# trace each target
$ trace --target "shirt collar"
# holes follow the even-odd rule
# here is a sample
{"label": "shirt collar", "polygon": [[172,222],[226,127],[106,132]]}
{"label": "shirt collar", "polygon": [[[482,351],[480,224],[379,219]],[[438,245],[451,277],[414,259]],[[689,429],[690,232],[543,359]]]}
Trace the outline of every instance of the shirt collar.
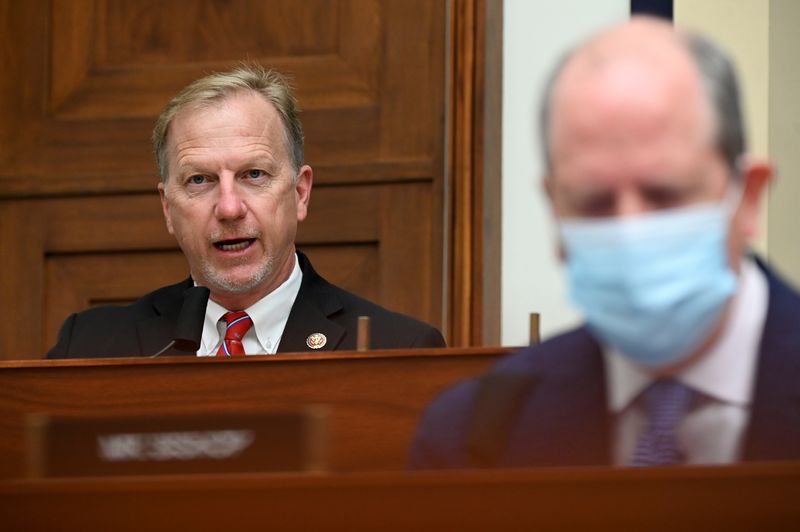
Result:
{"label": "shirt collar", "polygon": [[[302,283],[302,272],[295,253],[294,258],[294,266],[287,280],[271,292],[249,307],[244,309],[250,317],[253,323],[253,329],[263,352],[267,353],[274,352],[282,334],[290,312]],[[212,352],[220,341],[220,332],[225,328],[217,326],[220,320],[228,310],[209,298],[206,310],[203,332],[202,347],[206,352]]]}
{"label": "shirt collar", "polygon": [[[704,356],[676,376],[678,380],[698,391],[723,402],[744,406],[751,402],[758,351],[766,315],[769,294],[765,276],[752,259],[744,258],[742,264],[739,289],[733,300],[730,317],[719,338]],[[655,379],[648,371],[630,360],[617,350],[606,347],[604,353],[606,364],[606,379],[609,411],[618,413],[625,409],[643,389]]]}

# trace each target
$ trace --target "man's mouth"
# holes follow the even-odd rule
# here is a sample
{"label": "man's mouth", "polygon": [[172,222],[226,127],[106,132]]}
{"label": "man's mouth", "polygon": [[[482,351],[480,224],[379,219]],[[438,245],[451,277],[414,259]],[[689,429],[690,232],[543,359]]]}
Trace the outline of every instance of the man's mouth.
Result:
{"label": "man's mouth", "polygon": [[222,240],[214,243],[215,247],[223,251],[237,251],[245,249],[249,247],[255,240],[255,238],[244,238],[242,239],[234,239]]}

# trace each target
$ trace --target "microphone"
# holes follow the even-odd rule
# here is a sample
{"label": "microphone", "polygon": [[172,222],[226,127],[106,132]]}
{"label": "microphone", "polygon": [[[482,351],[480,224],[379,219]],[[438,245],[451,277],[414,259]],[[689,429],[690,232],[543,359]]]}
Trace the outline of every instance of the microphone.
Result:
{"label": "microphone", "polygon": [[210,292],[207,287],[199,286],[194,286],[185,290],[183,294],[183,303],[175,327],[173,340],[150,358],[156,358],[173,347],[181,351],[195,352],[199,349],[201,340],[206,308]]}

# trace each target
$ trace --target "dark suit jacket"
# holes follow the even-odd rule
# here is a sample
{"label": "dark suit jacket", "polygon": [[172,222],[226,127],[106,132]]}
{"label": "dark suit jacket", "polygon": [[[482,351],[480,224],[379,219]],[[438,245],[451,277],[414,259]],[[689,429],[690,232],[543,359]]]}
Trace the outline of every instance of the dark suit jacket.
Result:
{"label": "dark suit jacket", "polygon": [[[492,465],[505,467],[610,465],[612,461],[612,420],[607,410],[604,362],[600,346],[584,326],[536,346],[530,347],[502,359],[488,375],[524,377],[532,384],[517,401],[506,402],[495,414],[499,418],[509,416],[508,426],[499,421],[496,429],[505,433],[496,435],[497,447]],[[769,289],[768,309],[760,347],[750,422],[744,436],[743,461],[800,459],[800,296],[765,268]],[[483,452],[474,443],[487,441],[485,435],[477,435],[475,422],[479,395],[486,401],[485,377],[461,383],[447,390],[428,407],[420,424],[411,452],[411,466],[415,468],[453,468],[480,464]]]}
{"label": "dark suit jacket", "polygon": [[[357,317],[364,315],[371,317],[371,347],[376,349],[420,347],[443,347],[445,343],[440,333],[434,328],[417,320],[385,309],[331,284],[316,273],[305,255],[297,253],[303,277],[300,289],[293,305],[277,352],[312,351],[305,343],[311,333],[323,333],[327,338],[327,344],[315,351],[355,350]],[[173,340],[176,323],[182,304],[184,291],[193,285],[191,278],[180,283],[161,288],[144,296],[131,305],[100,307],[71,315],[62,326],[57,344],[47,354],[47,358],[64,358],[150,356],[160,351]],[[162,355],[188,354],[171,348]]]}

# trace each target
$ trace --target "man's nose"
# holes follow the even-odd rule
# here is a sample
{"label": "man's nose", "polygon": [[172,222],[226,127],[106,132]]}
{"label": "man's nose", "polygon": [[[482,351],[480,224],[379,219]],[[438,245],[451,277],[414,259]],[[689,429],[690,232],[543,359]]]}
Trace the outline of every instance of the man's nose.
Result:
{"label": "man's nose", "polygon": [[247,208],[245,199],[239,186],[235,179],[222,177],[219,182],[218,196],[215,208],[215,216],[219,219],[237,219],[242,217],[246,214]]}
{"label": "man's nose", "polygon": [[633,216],[643,214],[651,209],[639,194],[635,192],[625,192],[618,195],[614,215],[617,217]]}

